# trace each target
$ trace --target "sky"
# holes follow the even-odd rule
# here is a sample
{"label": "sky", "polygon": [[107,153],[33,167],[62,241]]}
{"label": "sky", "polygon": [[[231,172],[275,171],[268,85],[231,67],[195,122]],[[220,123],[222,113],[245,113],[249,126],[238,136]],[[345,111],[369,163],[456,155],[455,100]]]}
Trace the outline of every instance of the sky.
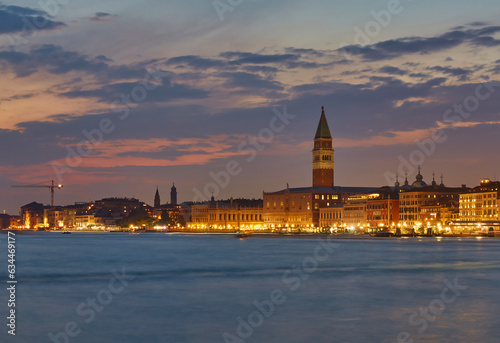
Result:
{"label": "sky", "polygon": [[50,192],[42,188],[11,188],[12,185],[41,183],[52,180],[65,186],[56,192],[56,206],[113,197],[134,197],[152,205],[157,185],[164,204],[169,201],[170,186],[176,184],[179,201],[205,200],[213,194],[217,198],[261,198],[263,191],[276,191],[287,187],[304,187],[312,184],[312,143],[323,105],[329,122],[335,150],[335,185],[384,187],[407,174],[411,184],[420,164],[425,181],[430,183],[435,172],[437,182],[443,174],[446,186],[477,185],[481,178],[499,179],[500,175],[499,143],[500,115],[500,9],[499,0],[389,0],[303,0],[137,1],[125,0],[75,1],[0,1],[0,210],[17,215],[21,206],[32,201],[50,204]]}

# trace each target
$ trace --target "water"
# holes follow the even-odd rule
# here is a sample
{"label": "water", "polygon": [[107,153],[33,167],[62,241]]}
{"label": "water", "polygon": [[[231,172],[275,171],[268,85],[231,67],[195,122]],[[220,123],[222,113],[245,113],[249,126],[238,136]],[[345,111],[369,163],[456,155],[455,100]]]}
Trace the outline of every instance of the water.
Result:
{"label": "water", "polygon": [[[500,239],[388,239],[336,240],[322,248],[317,239],[275,238],[254,238],[241,240],[228,236],[191,236],[156,234],[131,235],[116,233],[76,233],[69,235],[47,232],[34,235],[17,235],[17,326],[15,339],[7,334],[6,319],[1,323],[0,342],[73,342],[176,343],[249,342],[272,343],[351,342],[476,342],[499,342]],[[0,303],[1,318],[7,317],[6,278],[6,235],[0,235],[2,289]],[[109,289],[113,270],[133,276],[134,280],[112,281],[113,293]],[[95,298],[99,295],[103,305],[96,303],[101,313],[85,304],[88,298]],[[460,286],[455,292],[445,290],[455,282]],[[263,305],[264,316],[256,310],[255,301]],[[67,324],[74,337],[62,334]],[[249,317],[255,328],[238,322],[238,318],[248,323]],[[276,301],[271,312],[270,298]]]}

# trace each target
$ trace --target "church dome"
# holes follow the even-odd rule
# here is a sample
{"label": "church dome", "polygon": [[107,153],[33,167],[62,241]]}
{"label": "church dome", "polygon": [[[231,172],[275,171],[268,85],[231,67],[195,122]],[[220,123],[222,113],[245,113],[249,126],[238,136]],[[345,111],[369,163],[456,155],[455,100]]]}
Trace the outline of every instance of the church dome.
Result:
{"label": "church dome", "polygon": [[416,188],[420,188],[428,186],[427,185],[424,181],[420,180],[415,180],[417,181],[413,182],[412,187]]}
{"label": "church dome", "polygon": [[423,181],[423,177],[421,174],[421,169],[419,165],[418,169],[418,173],[416,177],[416,181],[414,183],[413,181],[412,187],[419,188],[425,187],[428,185]]}

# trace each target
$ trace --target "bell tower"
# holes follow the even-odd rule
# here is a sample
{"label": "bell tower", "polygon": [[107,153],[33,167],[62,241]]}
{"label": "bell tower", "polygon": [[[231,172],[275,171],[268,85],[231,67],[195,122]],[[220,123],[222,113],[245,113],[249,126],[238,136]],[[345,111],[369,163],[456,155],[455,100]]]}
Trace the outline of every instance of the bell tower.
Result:
{"label": "bell tower", "polygon": [[171,205],[177,205],[177,191],[174,183],[173,186],[172,186],[170,195],[171,197]]}
{"label": "bell tower", "polygon": [[314,140],[313,159],[313,187],[326,187],[330,188],[334,186],[334,150],[332,146],[332,139],[330,131],[323,107],[322,108],[322,112]]}
{"label": "bell tower", "polygon": [[154,208],[159,208],[161,205],[160,197],[158,187],[157,188],[154,200]]}

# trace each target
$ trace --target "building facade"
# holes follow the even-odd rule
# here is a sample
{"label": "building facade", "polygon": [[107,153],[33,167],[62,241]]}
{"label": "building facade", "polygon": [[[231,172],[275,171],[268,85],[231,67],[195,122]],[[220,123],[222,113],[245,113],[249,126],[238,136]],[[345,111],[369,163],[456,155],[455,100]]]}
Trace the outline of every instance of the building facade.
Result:
{"label": "building facade", "polygon": [[443,227],[449,225],[452,218],[458,217],[459,211],[459,207],[460,193],[464,193],[470,191],[465,186],[461,188],[453,188],[435,185],[433,186],[426,186],[401,192],[399,198],[399,223],[402,229],[412,230],[414,229],[418,230],[427,227]]}
{"label": "building facade", "polygon": [[188,224],[188,228],[195,230],[226,230],[230,231],[241,230],[260,230],[264,228],[263,223],[263,215],[262,200],[236,199],[232,199],[224,201],[215,201],[213,198],[211,201],[199,204],[195,204],[191,205],[191,218]]}
{"label": "building facade", "polygon": [[367,201],[367,223],[371,228],[380,227],[385,227],[389,228],[396,227],[399,222],[399,198],[393,199],[390,198],[386,199],[378,199],[371,199]]}
{"label": "building facade", "polygon": [[338,189],[322,187],[290,188],[288,187],[284,190],[268,193],[264,192],[264,207],[263,211],[264,217],[264,227],[271,229],[283,229],[307,231],[319,226],[320,212],[320,208],[333,206],[342,202],[342,199]]}

